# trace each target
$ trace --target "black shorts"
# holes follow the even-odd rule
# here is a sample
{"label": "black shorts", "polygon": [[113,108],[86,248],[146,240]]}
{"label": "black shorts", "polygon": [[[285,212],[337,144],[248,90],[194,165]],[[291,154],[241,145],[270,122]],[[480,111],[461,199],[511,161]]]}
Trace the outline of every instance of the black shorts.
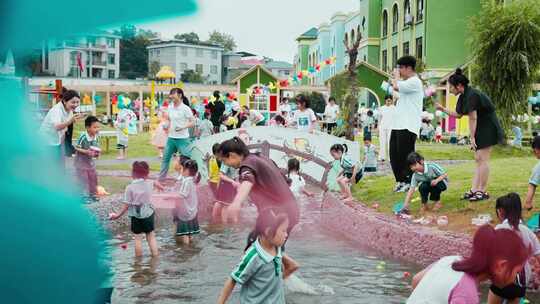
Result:
{"label": "black shorts", "polygon": [[511,300],[518,298],[524,298],[526,293],[526,279],[524,271],[521,271],[516,278],[516,282],[503,288],[500,288],[494,285],[490,285],[490,291],[501,298]]}
{"label": "black shorts", "polygon": [[377,168],[375,167],[365,167],[364,170],[364,172],[377,172]]}
{"label": "black shorts", "polygon": [[155,211],[151,216],[146,218],[140,219],[135,217],[131,217],[131,231],[135,234],[149,233],[153,231],[154,231],[154,223]]}
{"label": "black shorts", "polygon": [[[357,171],[354,181],[354,183],[358,183],[363,177],[363,170],[362,170],[358,172]],[[347,172],[349,173],[344,173],[343,176],[347,177],[350,181],[352,178],[352,172]]]}

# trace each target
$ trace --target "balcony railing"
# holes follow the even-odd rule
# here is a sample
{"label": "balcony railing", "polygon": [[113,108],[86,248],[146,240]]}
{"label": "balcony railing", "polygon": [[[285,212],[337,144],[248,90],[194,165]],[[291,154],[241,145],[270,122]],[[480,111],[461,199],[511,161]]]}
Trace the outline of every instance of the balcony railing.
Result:
{"label": "balcony railing", "polygon": [[107,62],[103,60],[95,59],[93,59],[92,64],[94,66],[106,66],[107,64]]}

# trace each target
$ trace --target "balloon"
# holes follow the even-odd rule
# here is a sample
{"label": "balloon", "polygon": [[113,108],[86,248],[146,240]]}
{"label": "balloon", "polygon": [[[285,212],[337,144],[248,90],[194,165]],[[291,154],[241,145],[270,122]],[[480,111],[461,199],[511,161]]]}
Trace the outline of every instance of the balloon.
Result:
{"label": "balloon", "polygon": [[320,63],[319,65],[318,63],[315,68],[317,70],[315,71],[320,71],[321,67]]}
{"label": "balloon", "polygon": [[211,96],[209,100],[209,102],[213,103],[218,100],[217,99],[215,96]]}
{"label": "balloon", "polygon": [[102,97],[99,95],[95,95],[94,98],[94,100],[96,104],[100,104],[102,100]]}
{"label": "balloon", "polygon": [[297,76],[297,79],[302,79],[303,77],[303,73],[301,72],[299,72]]}
{"label": "balloon", "polygon": [[141,109],[140,108],[142,104],[141,100],[140,99],[136,99],[134,103],[134,107],[137,109]]}
{"label": "balloon", "polygon": [[247,95],[251,96],[252,94],[253,96],[253,90],[249,88],[247,89],[246,90]]}
{"label": "balloon", "polygon": [[313,67],[310,67],[308,71],[310,72],[308,73],[315,73],[316,71],[317,70]]}
{"label": "balloon", "polygon": [[309,71],[305,70],[303,71],[302,72],[303,76],[308,76],[309,75]]}
{"label": "balloon", "polygon": [[331,63],[331,59],[326,59],[328,60],[325,60],[326,65],[331,65],[332,61]]}

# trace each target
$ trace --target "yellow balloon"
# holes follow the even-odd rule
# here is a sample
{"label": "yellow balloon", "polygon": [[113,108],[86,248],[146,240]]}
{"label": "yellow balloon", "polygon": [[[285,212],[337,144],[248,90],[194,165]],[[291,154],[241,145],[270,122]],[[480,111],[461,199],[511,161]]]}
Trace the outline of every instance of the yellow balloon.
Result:
{"label": "yellow balloon", "polygon": [[302,72],[303,76],[308,76],[309,74],[310,73],[306,70],[305,70],[303,71]]}

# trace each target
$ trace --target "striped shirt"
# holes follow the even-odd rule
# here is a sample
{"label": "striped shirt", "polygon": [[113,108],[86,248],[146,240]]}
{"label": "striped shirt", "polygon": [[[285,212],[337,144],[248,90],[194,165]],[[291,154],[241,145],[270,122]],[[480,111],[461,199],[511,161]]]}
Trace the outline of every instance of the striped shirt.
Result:
{"label": "striped shirt", "polygon": [[[91,137],[87,132],[83,132],[80,136],[75,146],[80,149],[86,150],[90,150],[92,147],[99,148],[100,146],[98,135]],[[76,155],[74,163],[75,167],[78,168],[90,169],[95,168],[95,163],[93,157],[81,153],[76,150]]]}
{"label": "striped shirt", "polygon": [[340,164],[344,174],[352,174],[355,166],[355,164],[351,158],[348,155],[344,154],[343,154],[340,160]]}
{"label": "striped shirt", "polygon": [[240,293],[240,304],[285,304],[285,298],[282,267],[282,254],[280,248],[276,248],[277,255],[273,256],[266,252],[257,239],[247,251],[239,264],[235,268],[231,274],[231,278],[236,282],[242,285]]}
{"label": "striped shirt", "polygon": [[[435,179],[446,173],[446,172],[442,167],[437,164],[433,163],[425,162],[424,165],[424,172],[422,173],[415,172],[412,177],[411,182],[411,187],[417,187],[423,182],[430,182]],[[448,185],[448,177],[442,180],[447,187]]]}

